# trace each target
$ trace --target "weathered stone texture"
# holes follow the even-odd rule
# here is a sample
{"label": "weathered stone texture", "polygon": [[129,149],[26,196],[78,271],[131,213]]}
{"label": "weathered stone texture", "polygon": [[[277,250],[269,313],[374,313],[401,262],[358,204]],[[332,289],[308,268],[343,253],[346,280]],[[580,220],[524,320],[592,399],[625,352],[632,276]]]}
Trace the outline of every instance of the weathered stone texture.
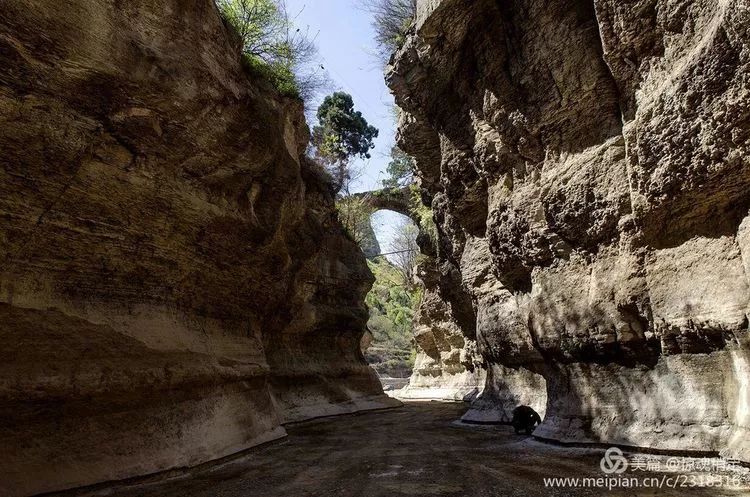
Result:
{"label": "weathered stone texture", "polygon": [[486,373],[483,362],[476,349],[476,342],[464,335],[454,319],[451,304],[441,297],[438,284],[439,274],[436,268],[436,260],[428,256],[417,266],[417,275],[424,287],[424,293],[414,320],[414,333],[417,353],[413,370],[408,385],[399,392],[399,397],[407,399],[464,400],[473,400],[484,387]]}
{"label": "weathered stone texture", "polygon": [[300,103],[283,99],[243,70],[237,48],[211,0],[150,2],[14,0],[3,2],[0,24],[0,360],[0,451],[8,456],[0,471],[0,495],[24,495],[129,477],[218,458],[284,435],[283,422],[391,404],[358,349],[368,315],[363,300],[372,280],[360,250],[342,234],[329,189],[303,157],[308,135]]}
{"label": "weathered stone texture", "polygon": [[[432,204],[439,233],[438,254],[442,284],[452,288],[451,303],[468,298],[471,306],[457,305],[465,319],[456,321],[465,335],[475,340],[489,370],[482,409],[496,400],[500,419],[509,402],[540,403],[546,394],[546,418],[536,435],[565,441],[600,442],[673,449],[715,450],[747,460],[750,393],[748,382],[749,229],[750,185],[750,7],[745,0],[665,0],[495,1],[420,0],[414,30],[392,61],[387,78],[402,110],[399,145],[416,158],[425,196]],[[496,381],[507,372],[509,381]]]}

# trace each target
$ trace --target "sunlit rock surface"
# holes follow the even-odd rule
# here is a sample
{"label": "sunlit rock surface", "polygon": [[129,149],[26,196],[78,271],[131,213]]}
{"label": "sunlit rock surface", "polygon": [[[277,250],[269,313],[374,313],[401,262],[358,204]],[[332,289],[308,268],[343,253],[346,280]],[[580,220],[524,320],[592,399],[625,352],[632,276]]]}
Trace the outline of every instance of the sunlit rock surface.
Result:
{"label": "sunlit rock surface", "polygon": [[0,380],[0,451],[6,455],[0,473],[0,494],[14,496],[68,488],[203,463],[285,435],[281,422],[392,405],[358,348],[368,314],[363,302],[372,279],[360,250],[342,234],[329,189],[303,157],[308,135],[300,104],[282,99],[243,71],[235,44],[211,0],[148,2],[13,0],[3,3],[0,24]]}
{"label": "sunlit rock surface", "polygon": [[748,383],[748,303],[750,175],[750,9],[744,0],[682,0],[495,1],[419,0],[417,22],[404,47],[395,55],[387,78],[402,110],[399,145],[416,158],[425,198],[433,208],[439,232],[438,257],[442,294],[463,334],[475,342],[489,373],[477,409],[501,420],[508,403],[546,404],[546,415],[535,435],[563,441],[616,443],[664,449],[716,451],[746,460],[750,457],[750,389]]}
{"label": "sunlit rock surface", "polygon": [[417,274],[424,287],[424,292],[414,322],[414,332],[417,351],[413,372],[408,385],[399,392],[399,397],[407,399],[440,400],[473,400],[483,390],[485,379],[485,371],[474,340],[464,336],[452,317],[451,304],[440,297],[439,274],[435,269],[436,261],[433,257],[426,256],[417,267]]}

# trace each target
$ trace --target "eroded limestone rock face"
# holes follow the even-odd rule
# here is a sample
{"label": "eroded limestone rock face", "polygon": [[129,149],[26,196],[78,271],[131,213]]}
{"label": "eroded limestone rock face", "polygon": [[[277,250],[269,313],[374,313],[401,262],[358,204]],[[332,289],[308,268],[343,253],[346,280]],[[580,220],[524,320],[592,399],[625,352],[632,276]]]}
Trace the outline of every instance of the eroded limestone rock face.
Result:
{"label": "eroded limestone rock face", "polygon": [[546,394],[546,418],[535,435],[565,441],[601,442],[669,449],[713,450],[748,460],[750,452],[748,368],[750,149],[750,7],[745,0],[668,0],[493,1],[419,0],[415,30],[393,60],[387,79],[404,113],[400,127],[400,147],[416,157],[426,198],[432,204],[439,233],[438,256],[442,283],[455,289],[448,299],[461,318],[456,320],[465,335],[474,339],[489,370],[482,409],[497,403],[500,419],[507,400],[540,404]]}
{"label": "eroded limestone rock face", "polygon": [[416,273],[424,288],[424,293],[414,320],[414,332],[417,354],[412,375],[407,386],[400,391],[399,397],[409,399],[474,400],[484,387],[486,373],[481,356],[478,354],[475,341],[464,335],[454,319],[451,304],[441,297],[439,286],[440,274],[436,267],[437,263],[436,258],[424,255],[422,262],[418,265]]}
{"label": "eroded limestone rock face", "polygon": [[150,2],[14,0],[3,3],[0,25],[0,393],[0,451],[7,455],[0,471],[0,495],[29,495],[202,463],[284,435],[283,422],[391,405],[358,349],[368,314],[363,301],[372,279],[360,250],[342,234],[329,189],[303,157],[308,133],[299,104],[279,98],[241,68],[237,49],[211,0]]}

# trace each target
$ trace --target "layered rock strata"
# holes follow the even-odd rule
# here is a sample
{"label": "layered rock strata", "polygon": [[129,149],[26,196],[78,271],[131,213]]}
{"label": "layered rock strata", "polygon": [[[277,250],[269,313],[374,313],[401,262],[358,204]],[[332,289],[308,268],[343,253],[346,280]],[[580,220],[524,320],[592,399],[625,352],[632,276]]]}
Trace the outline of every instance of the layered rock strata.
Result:
{"label": "layered rock strata", "polygon": [[206,462],[284,435],[283,422],[391,405],[358,348],[368,315],[363,301],[372,279],[360,250],[344,234],[337,219],[330,189],[304,157],[308,134],[300,103],[275,96],[275,91],[243,69],[235,41],[210,0],[150,2],[12,0],[3,4],[0,26],[0,345],[0,451],[7,456],[0,470],[0,495],[20,496],[113,480]]}
{"label": "layered rock strata", "polygon": [[[476,339],[479,351],[490,370],[484,397],[498,399],[501,411],[507,399],[545,400],[546,414],[537,436],[568,442],[599,442],[677,450],[709,450],[750,461],[750,414],[748,312],[750,172],[750,8],[745,0],[665,0],[495,1],[420,0],[414,29],[393,60],[387,79],[403,112],[399,146],[416,158],[424,194],[434,210],[439,233],[438,254],[442,285],[457,289],[446,298],[464,335]],[[510,368],[514,381],[501,381]]]}
{"label": "layered rock strata", "polygon": [[413,370],[408,385],[399,392],[399,398],[425,400],[474,400],[484,387],[486,373],[481,358],[477,352],[475,341],[463,335],[453,318],[451,304],[440,297],[439,276],[435,258],[426,255],[418,266],[417,275],[424,289],[422,298],[414,320],[414,334],[417,353]]}
{"label": "layered rock strata", "polygon": [[410,218],[420,230],[416,240],[420,250],[419,262],[414,274],[422,288],[423,295],[413,321],[416,356],[412,374],[407,385],[398,392],[398,398],[417,400],[473,400],[483,390],[486,373],[483,362],[476,350],[476,342],[470,337],[464,336],[456,320],[449,298],[456,290],[455,280],[451,286],[451,280],[441,278],[434,237],[429,226],[422,226],[424,221],[415,209],[414,191],[411,186],[397,188],[387,188],[353,195],[374,210],[389,210]]}

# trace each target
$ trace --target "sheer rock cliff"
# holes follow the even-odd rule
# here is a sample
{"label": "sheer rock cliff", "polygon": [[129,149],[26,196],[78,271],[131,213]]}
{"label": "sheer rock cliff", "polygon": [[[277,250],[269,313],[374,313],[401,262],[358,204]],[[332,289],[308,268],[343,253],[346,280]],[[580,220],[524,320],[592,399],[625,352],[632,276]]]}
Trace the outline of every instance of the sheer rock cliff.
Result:
{"label": "sheer rock cliff", "polygon": [[[436,258],[423,254],[422,261],[418,264],[416,274],[423,287],[423,295],[414,320],[414,334],[417,351],[413,372],[407,386],[401,390],[398,397],[408,399],[457,400],[473,400],[484,386],[485,372],[481,357],[477,354],[475,341],[465,336],[454,320],[450,303],[441,296],[439,271]],[[428,240],[421,239],[423,252]]]}
{"label": "sheer rock cliff", "polygon": [[418,0],[416,22],[403,47],[393,57],[387,78],[402,111],[399,146],[415,157],[424,196],[433,209],[439,234],[437,255],[442,294],[464,336],[475,340],[489,375],[477,406],[482,418],[504,419],[508,408],[521,402],[544,407],[544,422],[534,435],[566,442],[596,442],[677,450],[707,450],[750,461],[750,340],[748,336],[750,249],[750,8],[745,0],[656,0],[496,1]]}
{"label": "sheer rock cliff", "polygon": [[360,250],[344,234],[336,216],[330,189],[304,154],[308,133],[300,103],[283,98],[243,69],[236,44],[211,0],[148,2],[13,0],[3,3],[0,25],[0,351],[0,451],[8,456],[0,471],[0,494],[14,496],[63,489],[203,463],[285,435],[283,422],[393,405],[358,349],[368,316],[363,299],[373,280]]}

